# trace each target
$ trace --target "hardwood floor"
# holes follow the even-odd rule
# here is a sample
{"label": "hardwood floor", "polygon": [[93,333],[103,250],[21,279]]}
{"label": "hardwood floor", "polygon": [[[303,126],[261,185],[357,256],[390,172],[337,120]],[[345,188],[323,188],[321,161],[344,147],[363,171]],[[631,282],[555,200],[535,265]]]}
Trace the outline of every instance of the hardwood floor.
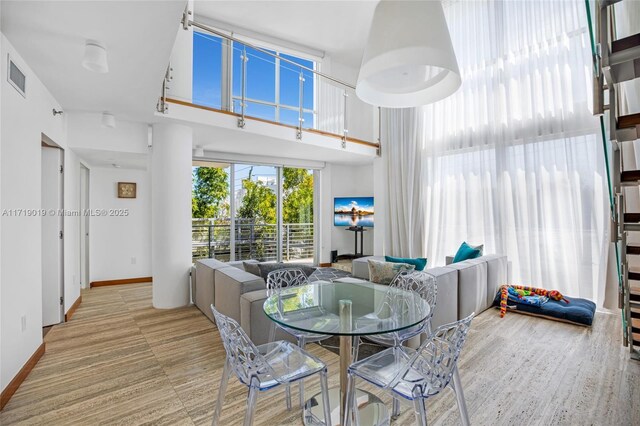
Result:
{"label": "hardwood floor", "polygon": [[[83,290],[81,304],[70,322],[54,327],[46,336],[47,352],[0,414],[0,424],[60,424],[77,425],[120,424],[127,425],[148,424],[197,425],[210,423],[224,359],[224,352],[214,325],[195,307],[158,311],[151,307],[151,284],[132,284]],[[460,371],[472,425],[542,425],[555,424],[578,425],[640,425],[640,363],[628,359],[628,352],[620,343],[620,318],[616,315],[598,314],[591,329],[511,313],[501,320],[497,311],[490,310],[479,315],[474,321],[460,361]],[[259,395],[256,425],[298,425],[302,423],[299,409],[286,410],[283,391],[279,390]],[[221,419],[224,425],[242,424],[247,389],[232,378]],[[448,390],[428,403],[430,424],[451,425],[459,423],[455,398]],[[327,362],[331,373],[330,386],[338,384],[338,356],[317,345],[309,345],[309,350]],[[398,425],[413,425],[413,414],[409,406],[404,406]],[[307,381],[307,396],[319,390],[317,378]]]}

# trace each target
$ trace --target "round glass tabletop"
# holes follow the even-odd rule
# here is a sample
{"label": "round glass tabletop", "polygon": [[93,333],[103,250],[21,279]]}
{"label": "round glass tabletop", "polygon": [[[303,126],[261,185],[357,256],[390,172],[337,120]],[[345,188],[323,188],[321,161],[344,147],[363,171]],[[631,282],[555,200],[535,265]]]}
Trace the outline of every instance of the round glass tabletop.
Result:
{"label": "round glass tabletop", "polygon": [[302,286],[283,289],[269,296],[262,307],[266,315],[280,325],[305,332],[330,335],[370,335],[387,333],[401,330],[418,325],[429,315],[430,306],[419,294],[389,286],[376,284],[365,281],[357,282],[331,282],[319,281]]}

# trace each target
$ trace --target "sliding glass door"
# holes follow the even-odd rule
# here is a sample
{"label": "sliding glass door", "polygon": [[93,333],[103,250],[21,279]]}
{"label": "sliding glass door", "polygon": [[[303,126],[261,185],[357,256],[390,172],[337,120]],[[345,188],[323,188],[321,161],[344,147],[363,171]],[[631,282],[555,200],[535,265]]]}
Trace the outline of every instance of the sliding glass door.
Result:
{"label": "sliding glass door", "polygon": [[272,166],[261,166],[241,164],[235,164],[234,168],[235,222],[235,260],[259,259],[269,261],[278,259],[277,217],[278,180],[277,168]]}
{"label": "sliding glass door", "polygon": [[256,259],[261,261],[314,262],[314,211],[313,207],[314,189],[313,171],[300,168],[245,164],[199,163],[194,168],[193,197],[192,203],[193,217],[193,259],[214,258],[224,261]]}
{"label": "sliding glass door", "polygon": [[200,163],[193,166],[192,199],[192,259],[209,258],[216,258],[225,262],[231,260],[230,203],[230,178],[232,165],[225,163]]}
{"label": "sliding glass door", "polygon": [[282,179],[283,183],[282,212],[283,225],[282,230],[282,245],[283,261],[290,262],[297,261],[312,262],[314,257],[314,212],[313,208],[314,188],[313,170],[283,167],[282,172]]}

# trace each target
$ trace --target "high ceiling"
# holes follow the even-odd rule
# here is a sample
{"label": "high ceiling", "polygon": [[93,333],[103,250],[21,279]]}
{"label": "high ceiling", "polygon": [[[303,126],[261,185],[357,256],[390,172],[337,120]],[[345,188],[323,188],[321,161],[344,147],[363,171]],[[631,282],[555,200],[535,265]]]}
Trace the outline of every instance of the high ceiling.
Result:
{"label": "high ceiling", "polygon": [[[151,121],[163,77],[178,29],[178,25],[186,0],[158,1],[8,1],[2,0],[2,31],[21,54],[43,83],[66,110],[99,111],[110,111],[131,120]],[[108,53],[109,72],[105,74],[94,73],[83,68],[81,64],[86,39],[96,40],[106,45]]]}
{"label": "high ceiling", "polygon": [[273,37],[324,52],[337,62],[359,69],[364,48],[373,16],[378,0],[350,1],[291,1],[215,1],[195,0],[194,11],[196,16],[202,16],[221,22],[227,23],[241,33],[241,29],[249,29],[253,32]]}

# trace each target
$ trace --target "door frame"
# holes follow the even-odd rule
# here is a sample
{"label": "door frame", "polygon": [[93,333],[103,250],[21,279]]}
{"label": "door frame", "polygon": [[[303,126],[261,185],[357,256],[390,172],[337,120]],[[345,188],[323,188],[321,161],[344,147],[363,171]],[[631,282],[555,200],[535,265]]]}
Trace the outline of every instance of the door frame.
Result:
{"label": "door frame", "polygon": [[90,286],[90,216],[90,168],[80,161],[79,170],[79,178],[80,182],[79,186],[80,194],[79,198],[80,210],[79,234],[80,276],[81,288],[86,289]]}
{"label": "door frame", "polygon": [[[64,214],[58,214],[59,227],[61,234],[60,243],[60,273],[59,292],[61,299],[60,308],[59,306],[60,314],[58,324],[65,322],[65,299],[64,301],[65,290],[64,286],[65,276],[64,235],[65,235],[64,220]],[[64,149],[43,133],[41,135],[41,149],[58,149],[60,153],[60,175],[61,173],[59,189],[60,207],[64,212],[64,181],[65,159],[65,153]],[[40,285],[44,285],[43,281]]]}

